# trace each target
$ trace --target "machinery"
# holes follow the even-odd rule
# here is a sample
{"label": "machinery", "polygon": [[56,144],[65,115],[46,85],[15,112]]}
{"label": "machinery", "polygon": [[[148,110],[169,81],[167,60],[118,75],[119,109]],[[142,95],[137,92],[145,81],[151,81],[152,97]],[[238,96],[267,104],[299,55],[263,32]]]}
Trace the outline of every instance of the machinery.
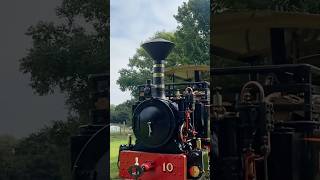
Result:
{"label": "machinery", "polygon": [[[211,69],[212,85],[211,131],[215,141],[212,148],[219,150],[212,158],[211,171],[213,180],[320,180],[320,116],[320,95],[319,77],[320,73],[318,57],[320,32],[316,24],[319,20],[319,15],[279,12],[241,12],[239,13],[228,13],[217,15],[213,18],[215,25],[212,51],[219,60],[224,61],[224,67],[215,67]],[[232,63],[226,63],[231,59]]]}
{"label": "machinery", "polygon": [[109,136],[109,113],[108,115],[109,103],[108,99],[109,97],[109,74],[95,74],[89,76],[90,98],[91,99],[90,122],[89,124],[80,126],[79,130],[79,134],[71,137],[71,164],[72,176],[73,180],[105,180],[109,178],[109,142],[108,144]]}
{"label": "machinery", "polygon": [[[173,83],[164,84],[165,70],[165,59],[173,48],[174,44],[163,39],[154,39],[143,44],[142,46],[154,60],[153,71],[153,81],[147,80],[146,84],[139,86],[139,100],[133,107],[133,117],[132,121],[134,133],[136,140],[134,145],[130,135],[128,144],[120,146],[119,153],[119,177],[125,179],[138,179],[142,180],[157,179],[177,180],[196,179],[205,179],[209,178],[209,155],[210,151],[209,112],[209,106],[210,98],[208,82],[201,80],[201,68],[194,71],[194,81],[188,82],[174,82],[176,76],[172,75]],[[180,73],[175,69],[169,71]]]}

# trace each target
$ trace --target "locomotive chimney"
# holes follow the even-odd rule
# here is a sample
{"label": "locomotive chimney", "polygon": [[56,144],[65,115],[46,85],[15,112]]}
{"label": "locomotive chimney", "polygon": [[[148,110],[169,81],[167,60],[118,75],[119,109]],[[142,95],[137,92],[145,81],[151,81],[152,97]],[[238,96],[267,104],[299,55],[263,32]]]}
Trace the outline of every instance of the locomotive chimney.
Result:
{"label": "locomotive chimney", "polygon": [[164,62],[167,57],[173,48],[175,44],[171,42],[163,39],[153,39],[153,40],[145,42],[142,46],[152,58],[155,62],[153,66],[153,81],[154,89],[152,89],[152,96],[156,98],[165,98],[164,85]]}

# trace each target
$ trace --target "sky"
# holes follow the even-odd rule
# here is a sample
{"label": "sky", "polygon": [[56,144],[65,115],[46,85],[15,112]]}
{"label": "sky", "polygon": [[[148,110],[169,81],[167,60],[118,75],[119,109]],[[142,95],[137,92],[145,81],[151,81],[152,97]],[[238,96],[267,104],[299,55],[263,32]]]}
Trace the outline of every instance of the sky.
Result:
{"label": "sky", "polygon": [[[30,25],[34,25],[40,21],[59,21],[55,15],[55,8],[60,4],[61,0],[30,0],[26,1],[16,0],[2,0],[0,3],[0,20],[1,24],[0,33],[0,135],[5,134],[9,134],[18,137],[24,137],[33,132],[44,127],[45,125],[49,125],[52,120],[64,120],[67,116],[67,109],[64,104],[64,95],[58,93],[47,96],[39,96],[33,93],[33,89],[29,86],[30,80],[30,75],[25,75],[19,71],[19,60],[27,55],[27,50],[32,47],[32,39],[24,34]],[[121,92],[115,82],[118,77],[118,71],[128,64],[128,59],[134,54],[140,43],[150,37],[157,31],[165,30],[170,31],[174,31],[177,25],[173,15],[177,13],[177,8],[185,0],[111,0],[111,103],[118,104],[130,98],[130,94]]]}
{"label": "sky", "polygon": [[177,23],[173,16],[177,13],[178,9],[186,0],[111,0],[110,3],[111,7],[110,16],[110,25],[111,29],[110,34],[110,99],[111,104],[119,104],[129,99],[131,99],[130,92],[122,92],[116,82],[119,77],[118,71],[123,68],[126,68],[130,58],[134,55],[136,50],[144,40],[146,40],[154,35],[158,31],[173,31],[177,28]]}
{"label": "sky", "polygon": [[23,137],[45,126],[50,124],[51,120],[65,120],[67,115],[67,110],[64,104],[64,95],[60,94],[55,94],[41,97],[34,94],[32,89],[29,85],[30,76],[24,74],[19,71],[19,60],[26,55],[27,51],[32,45],[31,38],[25,35],[26,30],[31,25],[35,25],[39,20],[48,21],[57,21],[55,14],[55,7],[60,4],[60,0],[29,0],[25,1],[17,0],[0,0],[0,20],[1,24],[0,33],[0,134],[9,134],[18,137]]}

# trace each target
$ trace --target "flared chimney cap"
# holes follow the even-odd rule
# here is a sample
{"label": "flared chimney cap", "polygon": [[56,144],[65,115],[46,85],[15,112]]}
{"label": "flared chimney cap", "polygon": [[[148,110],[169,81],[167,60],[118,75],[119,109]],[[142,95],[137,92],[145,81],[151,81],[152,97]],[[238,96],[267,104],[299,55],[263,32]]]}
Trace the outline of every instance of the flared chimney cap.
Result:
{"label": "flared chimney cap", "polygon": [[142,44],[142,46],[154,60],[165,60],[175,45],[174,44],[174,43],[167,40],[161,38],[157,38],[146,42]]}

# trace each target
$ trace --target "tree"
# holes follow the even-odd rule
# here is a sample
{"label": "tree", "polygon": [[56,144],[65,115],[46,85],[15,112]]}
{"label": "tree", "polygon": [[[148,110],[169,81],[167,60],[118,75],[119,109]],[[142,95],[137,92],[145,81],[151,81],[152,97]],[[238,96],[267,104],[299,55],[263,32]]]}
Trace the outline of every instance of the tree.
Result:
{"label": "tree", "polygon": [[117,123],[117,118],[115,110],[116,105],[111,104],[110,107],[110,123]]}
{"label": "tree", "polygon": [[0,136],[0,178],[1,180],[4,179],[4,180],[12,178],[11,174],[14,172],[14,168],[13,170],[14,164],[14,159],[15,147],[18,142],[18,141],[15,137],[7,135],[4,135]]}
{"label": "tree", "polygon": [[111,114],[111,123],[121,123],[126,122],[127,125],[131,125],[132,115],[132,107],[134,103],[134,101],[133,100],[129,100],[116,106],[115,105],[111,105],[110,116]]}
{"label": "tree", "polygon": [[16,147],[16,151],[13,166],[14,171],[12,175],[17,180],[23,179],[42,180],[67,180],[71,179],[70,171],[70,137],[75,134],[81,121],[82,123],[88,121],[90,103],[89,99],[88,74],[106,73],[109,69],[109,0],[93,0],[89,1],[79,0],[63,0],[61,5],[57,8],[56,13],[62,23],[44,22],[40,22],[28,29],[26,35],[30,36],[33,41],[33,45],[25,57],[20,60],[20,69],[23,73],[31,75],[31,86],[36,94],[41,95],[45,95],[59,91],[66,94],[66,102],[70,111],[70,115],[66,121],[53,121],[51,125],[47,126],[40,130],[19,141]]}
{"label": "tree", "polygon": [[[179,8],[176,16],[174,16],[179,25],[176,32],[157,32],[154,36],[148,39],[161,38],[174,42],[176,46],[166,60],[165,66],[168,67],[176,66],[180,64],[209,64],[209,24],[210,10],[209,6],[210,4],[209,0],[189,0],[188,3],[185,3]],[[138,48],[135,55],[131,58],[129,60],[128,68],[124,68],[119,71],[120,75],[119,79],[117,80],[117,84],[119,84],[122,91],[129,90],[134,97],[138,96],[137,86],[145,83],[147,79],[151,79],[152,75],[152,69],[153,61],[147,53],[142,48]]]}
{"label": "tree", "polygon": [[[145,83],[148,78],[149,80],[152,76],[152,71],[153,63],[154,63],[152,59],[142,47],[138,48],[136,54],[131,58],[129,60],[128,69],[124,68],[119,71],[120,75],[119,79],[117,80],[117,84],[119,84],[121,90],[126,91],[124,90],[129,90],[133,96],[137,97],[137,86]],[[179,61],[177,61],[179,55],[178,51],[179,51],[176,47],[171,54],[170,54],[166,60],[166,64],[167,66],[171,66],[179,64]],[[161,38],[166,39],[173,42],[177,42],[174,34],[169,32],[158,32],[150,39],[157,38]]]}
{"label": "tree", "polygon": [[15,150],[14,162],[12,176],[17,180],[29,179],[36,180],[67,180],[71,179],[70,165],[70,141],[69,137],[78,129],[79,124],[77,119],[73,119],[69,118],[68,121],[55,121],[51,124],[43,128],[37,132],[32,134],[25,138],[21,139],[19,143],[16,145]]}
{"label": "tree", "polygon": [[91,1],[75,0],[63,0],[61,6],[58,7],[56,13],[63,23],[57,24],[50,22],[40,22],[36,25],[30,27],[26,34],[32,38],[33,42],[33,47],[28,50],[28,55],[20,60],[20,69],[24,74],[31,73],[31,86],[37,95],[46,95],[54,92],[58,90],[66,94],[66,104],[69,106],[70,110],[82,115],[83,118],[88,116],[89,103],[88,83],[88,74],[106,73],[109,68],[108,58],[109,60],[109,0],[95,0]]}
{"label": "tree", "polygon": [[[182,60],[183,64],[209,64],[209,52],[210,30],[210,0],[189,0],[188,3],[184,2],[183,5],[178,8],[178,13],[174,16],[177,21],[179,25],[175,34],[177,41],[177,46],[182,50],[178,53],[182,54],[180,56]],[[183,60],[184,58],[187,60]]]}

